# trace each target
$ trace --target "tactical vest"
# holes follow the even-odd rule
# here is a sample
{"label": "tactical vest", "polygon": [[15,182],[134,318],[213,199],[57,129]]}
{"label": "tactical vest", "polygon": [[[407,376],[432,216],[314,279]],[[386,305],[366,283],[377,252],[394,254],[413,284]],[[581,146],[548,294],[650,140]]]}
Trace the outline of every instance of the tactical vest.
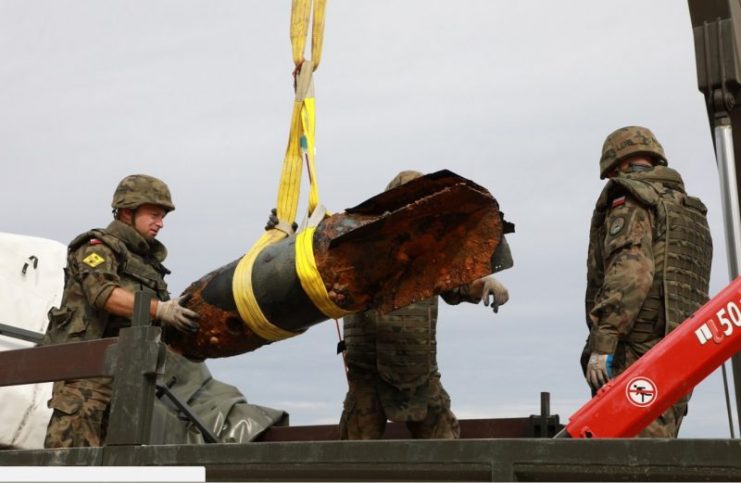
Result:
{"label": "tactical vest", "polygon": [[438,308],[438,297],[433,297],[422,301],[414,303],[390,313],[383,315],[374,310],[348,316],[344,318],[344,336],[346,347],[346,360],[351,369],[361,372],[379,375],[381,379],[400,390],[412,390],[427,383],[430,375],[437,371],[436,354],[436,327]]}
{"label": "tactical vest", "polygon": [[684,192],[679,174],[667,167],[657,167],[648,172],[630,174],[611,179],[601,195],[593,215],[590,232],[590,252],[596,260],[590,260],[586,301],[588,314],[591,310],[604,280],[604,255],[602,251],[602,243],[606,235],[605,220],[613,199],[621,194],[628,194],[650,209],[653,215],[653,239],[652,250],[655,267],[653,284],[637,316],[632,330],[625,340],[632,343],[643,353],[686,319],[707,301],[712,254],[712,241],[706,217],[707,209],[699,199],[688,195]]}
{"label": "tactical vest", "polygon": [[79,281],[77,262],[74,256],[77,250],[94,238],[99,240],[114,252],[117,263],[117,270],[122,288],[135,292],[140,290],[151,293],[156,298],[163,301],[170,299],[163,276],[170,272],[158,261],[150,256],[146,258],[128,248],[125,242],[103,229],[93,229],[76,237],[69,245],[67,267],[65,271],[65,286],[60,308],[52,308],[49,313],[49,328],[44,340],[45,344],[94,339],[117,336],[119,328],[131,326],[130,318],[112,315],[91,305],[86,299]]}

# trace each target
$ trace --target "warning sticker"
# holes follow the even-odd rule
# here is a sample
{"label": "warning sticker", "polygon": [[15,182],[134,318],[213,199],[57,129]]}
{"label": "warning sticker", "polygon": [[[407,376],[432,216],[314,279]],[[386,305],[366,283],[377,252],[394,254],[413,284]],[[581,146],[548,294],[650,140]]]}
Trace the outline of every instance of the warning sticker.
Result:
{"label": "warning sticker", "polygon": [[630,402],[635,405],[641,407],[646,407],[651,405],[657,398],[658,393],[656,385],[653,381],[645,377],[636,377],[629,381],[626,387],[626,394]]}

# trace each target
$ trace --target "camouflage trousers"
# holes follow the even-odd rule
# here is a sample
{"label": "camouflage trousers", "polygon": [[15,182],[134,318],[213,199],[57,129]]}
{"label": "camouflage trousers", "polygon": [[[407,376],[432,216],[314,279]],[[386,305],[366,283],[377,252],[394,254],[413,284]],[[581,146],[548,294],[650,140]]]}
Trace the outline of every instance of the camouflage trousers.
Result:
{"label": "camouflage trousers", "polygon": [[44,444],[45,448],[90,447],[102,446],[105,440],[109,408],[112,392],[112,378],[100,377],[99,378],[79,379],[55,382],[52,397],[48,404],[54,411],[48,426]]}
{"label": "camouflage trousers", "polygon": [[369,376],[353,376],[351,371],[349,379],[349,389],[345,399],[340,424],[340,437],[344,440],[357,440],[382,439],[388,419],[404,422],[414,439],[457,439],[461,435],[458,421],[450,409],[450,399],[440,382],[439,375],[431,375],[429,381],[426,415],[418,420],[406,419],[402,421],[388,417],[389,408],[385,409],[380,391],[389,389],[388,384],[382,381],[377,375]]}
{"label": "camouflage trousers", "polygon": [[[678,434],[682,421],[688,410],[688,403],[691,393],[683,397],[639,433],[638,437],[643,438],[676,438]],[[614,357],[612,371],[615,378],[638,360],[640,356],[628,343],[619,343]]]}

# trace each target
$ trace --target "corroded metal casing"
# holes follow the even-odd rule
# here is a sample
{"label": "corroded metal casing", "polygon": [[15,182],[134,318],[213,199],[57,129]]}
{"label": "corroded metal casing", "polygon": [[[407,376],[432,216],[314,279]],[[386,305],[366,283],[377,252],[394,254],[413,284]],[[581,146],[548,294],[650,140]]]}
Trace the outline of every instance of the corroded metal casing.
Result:
{"label": "corroded metal casing", "polygon": [[[492,272],[491,259],[502,237],[503,223],[497,202],[486,189],[449,171],[444,170],[421,177],[371,198],[353,208],[324,219],[317,227],[313,239],[313,249],[317,267],[331,300],[342,309],[352,312],[373,308],[387,312],[471,282]],[[184,292],[190,296],[188,307],[200,313],[200,331],[192,336],[168,331],[166,338],[171,345],[188,357],[199,359],[234,355],[250,351],[271,342],[260,337],[240,318],[232,292],[232,280],[238,259],[191,284]],[[272,324],[290,332],[299,333],[328,318],[311,301],[304,291],[295,270],[295,237],[289,237],[266,248],[258,255],[252,270],[252,286],[261,310]]]}

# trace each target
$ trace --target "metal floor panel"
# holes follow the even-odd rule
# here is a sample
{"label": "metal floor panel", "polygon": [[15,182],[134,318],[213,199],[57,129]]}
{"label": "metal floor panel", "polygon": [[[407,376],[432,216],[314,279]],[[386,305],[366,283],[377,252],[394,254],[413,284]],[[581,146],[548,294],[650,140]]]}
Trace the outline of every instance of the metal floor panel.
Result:
{"label": "metal floor panel", "polygon": [[741,481],[741,440],[647,440],[625,439],[604,440],[484,439],[478,440],[436,441],[399,440],[338,442],[278,442],[235,444],[147,446],[111,446],[100,449],[17,451],[0,451],[0,465],[32,465],[93,464],[146,466],[151,465],[187,465],[206,466],[207,481],[510,481]]}

